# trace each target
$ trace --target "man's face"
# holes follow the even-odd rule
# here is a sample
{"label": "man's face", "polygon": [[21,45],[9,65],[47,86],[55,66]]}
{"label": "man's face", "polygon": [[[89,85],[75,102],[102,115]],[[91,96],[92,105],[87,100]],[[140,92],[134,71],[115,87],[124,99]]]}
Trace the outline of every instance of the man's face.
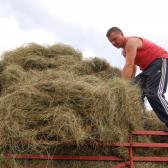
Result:
{"label": "man's face", "polygon": [[116,47],[117,48],[123,48],[124,47],[124,43],[125,39],[122,33],[116,32],[111,32],[108,38],[108,39],[112,45]]}

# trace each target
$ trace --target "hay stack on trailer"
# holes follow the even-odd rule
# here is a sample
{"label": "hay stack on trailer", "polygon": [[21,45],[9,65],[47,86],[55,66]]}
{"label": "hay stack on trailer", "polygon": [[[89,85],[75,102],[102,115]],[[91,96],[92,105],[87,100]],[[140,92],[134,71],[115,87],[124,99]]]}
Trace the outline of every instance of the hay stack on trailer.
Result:
{"label": "hay stack on trailer", "polygon": [[[29,44],[12,51],[8,51],[3,54],[0,64],[0,135],[1,153],[7,152],[18,153],[49,153],[52,149],[45,145],[60,144],[66,142],[72,142],[77,144],[78,148],[74,150],[66,149],[73,153],[77,151],[80,153],[80,145],[86,141],[91,140],[95,142],[100,141],[106,141],[121,142],[127,140],[129,130],[139,129],[143,129],[147,119],[143,119],[139,87],[133,86],[128,82],[124,81],[120,78],[121,71],[117,68],[112,66],[106,61],[99,58],[95,58],[84,60],[81,52],[67,45],[61,44],[57,44],[46,47],[35,44]],[[119,149],[115,149],[115,153],[119,155],[125,155],[123,150]],[[65,148],[61,148],[53,149],[63,153]],[[114,151],[106,151],[106,153],[114,153]],[[87,148],[85,154],[90,150]],[[152,121],[155,121],[155,116]]]}

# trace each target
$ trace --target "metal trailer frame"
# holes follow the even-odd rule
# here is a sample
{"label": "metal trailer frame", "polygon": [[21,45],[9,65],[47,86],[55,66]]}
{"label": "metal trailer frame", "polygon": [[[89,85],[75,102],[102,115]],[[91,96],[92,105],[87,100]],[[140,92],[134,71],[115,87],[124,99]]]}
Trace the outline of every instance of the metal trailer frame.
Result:
{"label": "metal trailer frame", "polygon": [[[134,156],[133,151],[134,148],[168,148],[168,143],[154,143],[138,142],[134,142],[134,137],[139,136],[167,136],[168,138],[168,132],[160,131],[152,131],[138,130],[134,130],[136,131],[131,131],[130,133],[128,142],[121,143],[101,142],[95,144],[99,146],[118,147],[124,147],[128,148],[128,154],[129,158],[126,160],[122,158],[114,156],[104,156],[82,155],[49,155],[29,154],[4,154],[4,156],[8,158],[23,159],[33,159],[52,160],[70,160],[89,161],[114,161],[119,162],[119,164],[115,166],[111,167],[112,168],[123,168],[128,167],[133,168],[134,166],[134,162],[168,162],[168,156],[164,157],[158,156],[159,157],[145,156]],[[72,144],[67,143],[63,145],[66,145],[71,146]],[[87,142],[90,144],[92,143]]]}

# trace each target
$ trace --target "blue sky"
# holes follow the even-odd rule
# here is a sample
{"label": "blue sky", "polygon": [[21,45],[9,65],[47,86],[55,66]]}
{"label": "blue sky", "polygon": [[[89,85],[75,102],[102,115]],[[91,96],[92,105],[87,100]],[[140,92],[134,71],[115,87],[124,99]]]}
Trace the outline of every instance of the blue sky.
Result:
{"label": "blue sky", "polygon": [[147,38],[159,44],[163,47],[168,50],[168,25],[167,18],[168,14],[167,5],[167,0],[92,0],[70,0],[72,1],[64,0],[1,0],[0,3],[0,54],[4,51],[18,47],[25,43],[34,42],[44,45],[50,45],[59,42],[67,44],[82,51],[85,58],[97,56],[105,59],[113,65],[121,68],[124,63],[124,59],[121,55],[121,51],[113,47],[107,40],[105,36],[107,29],[113,26],[119,26],[124,31],[125,35],[135,35]]}

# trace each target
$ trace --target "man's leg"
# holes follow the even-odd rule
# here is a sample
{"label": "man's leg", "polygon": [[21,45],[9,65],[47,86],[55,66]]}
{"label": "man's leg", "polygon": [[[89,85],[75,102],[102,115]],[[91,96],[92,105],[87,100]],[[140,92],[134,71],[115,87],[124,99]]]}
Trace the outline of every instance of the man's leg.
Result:
{"label": "man's leg", "polygon": [[147,76],[146,85],[146,91],[145,95],[154,111],[157,115],[161,121],[165,123],[168,128],[168,103],[165,98],[164,93],[166,92],[168,79],[168,59],[164,58],[162,59],[157,59],[145,72]]}

